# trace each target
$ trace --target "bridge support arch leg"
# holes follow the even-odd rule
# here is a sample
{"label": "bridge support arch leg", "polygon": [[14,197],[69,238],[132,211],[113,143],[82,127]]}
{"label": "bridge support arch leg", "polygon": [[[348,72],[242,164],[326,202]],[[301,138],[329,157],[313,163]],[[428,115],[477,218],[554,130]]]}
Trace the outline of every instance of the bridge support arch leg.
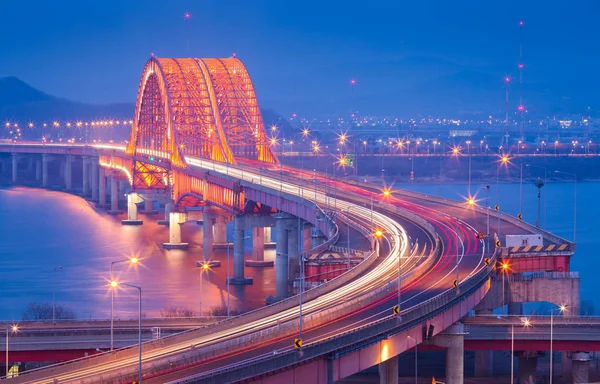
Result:
{"label": "bridge support arch leg", "polygon": [[169,215],[169,243],[163,243],[163,248],[168,249],[187,249],[189,245],[188,243],[183,243],[181,240],[181,226],[185,221],[185,214],[180,212],[171,212]]}
{"label": "bridge support arch leg", "polygon": [[380,363],[378,367],[379,371],[380,384],[398,384],[399,374],[399,356],[397,355],[389,359]]}
{"label": "bridge support arch leg", "polygon": [[143,221],[138,219],[138,212],[137,203],[140,199],[138,194],[134,192],[127,194],[127,209],[128,217],[126,220],[122,220],[121,223],[124,225],[142,225]]}
{"label": "bridge support arch leg", "polygon": [[244,232],[242,220],[242,216],[235,216],[234,220],[233,241],[234,270],[234,277],[230,279],[230,284],[239,285],[252,284],[254,279],[244,276]]}
{"label": "bridge support arch leg", "polygon": [[586,352],[574,352],[572,355],[572,374],[573,384],[580,384],[589,383],[589,374],[590,358],[590,354]]}

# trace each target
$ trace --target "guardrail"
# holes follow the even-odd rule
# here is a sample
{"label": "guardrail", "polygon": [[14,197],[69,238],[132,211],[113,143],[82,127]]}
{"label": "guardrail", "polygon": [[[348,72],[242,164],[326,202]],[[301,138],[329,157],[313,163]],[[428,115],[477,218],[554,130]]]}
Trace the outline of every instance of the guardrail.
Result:
{"label": "guardrail", "polygon": [[[579,272],[532,272],[534,273],[519,274],[515,274],[504,276],[504,279],[515,282],[530,281],[537,279],[579,279]],[[501,281],[503,277],[497,275],[492,277],[492,280],[497,281]]]}

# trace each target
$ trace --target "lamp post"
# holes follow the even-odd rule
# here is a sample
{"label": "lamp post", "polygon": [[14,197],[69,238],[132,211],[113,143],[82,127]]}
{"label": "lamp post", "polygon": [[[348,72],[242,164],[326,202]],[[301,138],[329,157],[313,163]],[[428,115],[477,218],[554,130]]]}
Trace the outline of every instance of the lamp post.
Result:
{"label": "lamp post", "polygon": [[6,328],[6,345],[5,349],[6,359],[6,376],[8,379],[9,371],[9,337],[10,333],[15,333],[19,330],[17,325],[13,325],[10,327]]}
{"label": "lamp post", "polygon": [[[536,225],[539,228],[541,224],[541,189],[547,182],[547,168],[543,166],[540,166],[527,164],[524,166],[534,168],[539,168],[544,170],[544,179],[542,183],[539,177],[536,182],[536,186],[538,189],[538,217]],[[547,201],[546,194],[544,197],[544,215],[545,221],[544,228],[547,228]]]}
{"label": "lamp post", "polygon": [[[110,350],[112,353],[114,346],[114,291],[115,290],[111,289],[111,311],[110,334]],[[137,264],[139,260],[136,256],[126,260],[113,261],[110,265],[110,272],[111,286],[116,287],[116,285],[113,286],[113,281],[116,284],[116,280],[114,279],[113,270],[114,265],[122,263],[127,262],[131,263],[133,265]]]}
{"label": "lamp post", "polygon": [[415,384],[418,384],[418,345],[417,340],[409,335],[408,337],[407,335],[407,339],[411,339],[414,341],[415,349]]}
{"label": "lamp post", "polygon": [[[511,326],[511,384],[514,384],[514,322],[510,320]],[[521,323],[524,327],[528,327],[532,325],[531,324],[530,321],[526,318],[521,318]],[[502,320],[506,322],[510,321],[505,318],[501,317],[497,317],[497,319]]]}
{"label": "lamp post", "polygon": [[197,262],[197,267],[199,268],[200,272],[200,312],[199,312],[201,317],[202,315],[202,305],[203,285],[203,277],[204,273],[209,271],[210,267],[210,266],[208,262],[204,261],[205,262]]}
{"label": "lamp post", "polygon": [[573,239],[574,244],[576,241],[576,228],[577,208],[577,174],[573,173],[558,171],[556,170],[553,172],[569,175],[574,177],[574,219],[573,234],[574,232]]}
{"label": "lamp post", "polygon": [[119,284],[117,281],[113,280],[110,284],[111,288],[114,290],[120,285],[122,285],[131,288],[137,289],[139,293],[139,316],[138,343],[139,347],[138,356],[138,376],[139,374],[138,383],[142,384],[142,287],[124,283]]}
{"label": "lamp post", "polygon": [[554,383],[553,382],[553,319],[554,311],[558,310],[560,314],[564,313],[566,311],[566,307],[565,305],[561,305],[557,308],[552,308],[550,311],[550,372],[549,376],[550,384]]}
{"label": "lamp post", "polygon": [[505,284],[506,272],[507,274],[509,268],[509,264],[507,262],[503,262],[501,266],[502,270],[502,314],[504,314],[505,296]]}
{"label": "lamp post", "polygon": [[60,270],[62,270],[63,266],[58,266],[54,268],[53,273],[53,310],[52,315],[53,325],[55,324],[56,316],[56,298],[55,300],[56,294],[56,272]]}

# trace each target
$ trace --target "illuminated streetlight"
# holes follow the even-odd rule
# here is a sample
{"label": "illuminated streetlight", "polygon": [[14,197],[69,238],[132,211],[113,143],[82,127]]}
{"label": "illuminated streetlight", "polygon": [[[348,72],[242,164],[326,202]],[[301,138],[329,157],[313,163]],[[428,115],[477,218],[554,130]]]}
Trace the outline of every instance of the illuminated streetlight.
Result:
{"label": "illuminated streetlight", "polygon": [[471,206],[473,206],[475,203],[475,199],[471,197],[470,196],[467,200],[467,204]]}
{"label": "illuminated streetlight", "polygon": [[391,191],[388,189],[384,189],[383,193],[384,197],[389,197],[391,195]]}
{"label": "illuminated streetlight", "polygon": [[110,339],[110,350],[112,351],[114,348],[114,288],[117,288],[119,284],[115,278],[114,280],[113,270],[115,264],[119,264],[128,262],[132,265],[137,265],[139,261],[139,258],[135,256],[131,257],[132,258],[116,261],[111,262],[110,267],[110,277],[111,281],[110,282],[111,292],[111,316]]}
{"label": "illuminated streetlight", "polygon": [[374,233],[377,238],[378,236],[378,238],[382,236],[383,234],[382,230],[378,229],[374,232]]}
{"label": "illuminated streetlight", "polygon": [[7,327],[6,330],[6,348],[5,346],[6,354],[6,376],[8,379],[9,375],[9,332],[14,333],[18,332],[18,326],[16,325],[12,325],[11,327]]}

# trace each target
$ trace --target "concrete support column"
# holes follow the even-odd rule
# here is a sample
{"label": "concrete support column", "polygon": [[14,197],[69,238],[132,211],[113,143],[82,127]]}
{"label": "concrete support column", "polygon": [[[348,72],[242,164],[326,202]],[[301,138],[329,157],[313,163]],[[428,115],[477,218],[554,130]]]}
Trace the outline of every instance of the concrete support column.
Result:
{"label": "concrete support column", "polygon": [[61,160],[59,163],[59,178],[64,180],[65,175],[65,171],[66,163],[63,158]]}
{"label": "concrete support column", "polygon": [[169,243],[163,243],[163,248],[168,249],[187,249],[189,245],[188,243],[183,243],[181,237],[181,230],[180,226],[186,221],[185,213],[179,212],[171,212],[169,215]]}
{"label": "concrete support column", "polygon": [[36,159],[35,166],[35,178],[36,182],[40,182],[42,178],[42,160],[40,159]]}
{"label": "concrete support column", "polygon": [[519,366],[518,377],[519,383],[529,383],[531,378],[534,383],[536,382],[537,362],[538,357],[536,353],[534,356],[524,354],[518,357]]}
{"label": "concrete support column", "polygon": [[12,183],[16,183],[17,179],[18,169],[18,164],[19,156],[17,153],[13,153],[11,154],[12,166]]}
{"label": "concrete support column", "polygon": [[32,156],[30,154],[27,159],[27,173],[28,175],[32,173],[33,172],[34,160]]}
{"label": "concrete support column", "polygon": [[50,155],[44,154],[42,156],[42,187],[47,188],[48,186],[48,164],[50,160]]}
{"label": "concrete support column", "polygon": [[138,212],[137,203],[141,200],[138,194],[134,192],[127,194],[127,210],[128,216],[126,220],[122,220],[121,223],[124,225],[142,225],[143,221],[138,219]]}
{"label": "concrete support column", "polygon": [[323,237],[321,233],[318,228],[314,227],[312,227],[312,235],[311,233],[312,239],[311,244],[311,248],[314,248],[321,244],[323,241]]}
{"label": "concrete support column", "polygon": [[252,284],[253,280],[252,278],[246,278],[244,275],[244,231],[243,227],[242,216],[235,216],[234,220],[233,239],[234,272],[234,276],[230,280],[230,284],[242,285],[245,284]]}
{"label": "concrete support column", "polygon": [[299,234],[297,222],[297,219],[289,221],[294,223],[289,227],[288,234],[288,252],[289,278],[295,279],[297,274],[299,274]]}
{"label": "concrete support column", "polygon": [[464,378],[464,325],[461,323],[456,323],[442,333],[434,337],[433,342],[436,346],[446,347],[446,384],[463,384]]}
{"label": "concrete support column", "polygon": [[276,221],[276,258],[275,262],[276,270],[276,298],[280,299],[287,297],[288,287],[289,270],[288,257],[288,236],[286,228],[286,220],[279,218]]}
{"label": "concrete support column", "polygon": [[215,217],[215,223],[213,228],[214,234],[214,242],[218,244],[223,244],[227,243],[227,228],[226,217],[219,215]]}
{"label": "concrete support column", "polygon": [[113,174],[110,178],[111,182],[111,205],[110,210],[107,212],[114,215],[122,213],[120,212],[118,206],[118,181],[114,175]]}
{"label": "concrete support column", "polygon": [[86,197],[89,193],[89,166],[90,160],[89,156],[82,156],[82,195]]}
{"label": "concrete support column", "polygon": [[572,352],[572,374],[573,384],[580,384],[589,383],[590,354],[586,352]]}
{"label": "concrete support column", "polygon": [[128,186],[128,184],[127,182],[123,180],[119,180],[118,185],[118,196],[120,197],[125,195],[126,194],[126,190]]}
{"label": "concrete support column", "polygon": [[99,179],[98,180],[99,184],[98,193],[99,205],[103,207],[106,205],[106,183],[105,168],[101,167],[99,167],[98,171],[99,175]]}
{"label": "concrete support column", "polygon": [[264,236],[267,228],[270,230],[270,227],[254,227],[252,230],[252,260],[247,260],[245,263],[246,266],[251,267],[272,267],[275,263],[272,261],[265,261],[264,258],[265,240]]}
{"label": "concrete support column", "polygon": [[165,217],[164,220],[158,220],[158,224],[161,225],[169,225],[170,218],[170,214],[173,210],[174,203],[171,201],[170,201],[166,203],[164,209],[164,213]]}
{"label": "concrete support column", "polygon": [[308,226],[306,226],[303,230],[303,247],[304,251],[309,251],[307,250],[311,249],[312,241],[311,242],[312,227]]}
{"label": "concrete support column", "polygon": [[385,361],[384,361],[379,364],[379,375],[380,381],[379,379],[380,384],[398,384],[399,374],[399,356],[397,355]]}
{"label": "concrete support column", "polygon": [[73,186],[72,185],[72,156],[70,155],[66,155],[65,158],[65,172],[64,170],[65,189],[68,191],[72,190]]}
{"label": "concrete support column", "polygon": [[[475,354],[475,358],[474,373],[475,377],[493,377],[493,351],[480,351],[478,350],[474,352]],[[479,311],[476,311],[476,315],[490,315],[494,312],[491,310],[483,310]]]}
{"label": "concrete support column", "polygon": [[264,227],[264,243],[271,243],[272,241],[272,228],[270,227]]}
{"label": "concrete support column", "polygon": [[204,212],[203,219],[203,257],[206,262],[212,258],[213,246],[214,245],[213,228],[214,216]]}
{"label": "concrete support column", "polygon": [[91,170],[91,197],[93,201],[97,201],[98,200],[99,176],[99,170],[98,159],[96,158],[92,158],[90,162]]}
{"label": "concrete support column", "polygon": [[145,196],[144,205],[144,209],[139,213],[147,215],[153,215],[158,213],[158,211],[153,209],[153,200],[150,199]]}

